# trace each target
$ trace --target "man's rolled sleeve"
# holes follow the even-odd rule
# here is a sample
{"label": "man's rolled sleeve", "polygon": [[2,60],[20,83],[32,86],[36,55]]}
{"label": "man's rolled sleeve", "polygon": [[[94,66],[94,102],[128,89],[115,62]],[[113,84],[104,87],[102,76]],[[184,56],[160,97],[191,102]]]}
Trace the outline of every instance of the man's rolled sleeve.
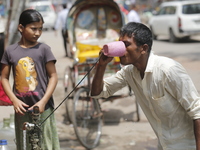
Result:
{"label": "man's rolled sleeve", "polygon": [[[116,73],[116,74],[106,78],[104,78],[104,84],[102,92],[98,95],[94,96],[91,97],[95,98],[107,98],[111,96],[117,91],[121,89],[126,86],[126,81],[124,79],[122,73],[123,75],[123,70],[121,70]],[[93,88],[95,88],[94,86]]]}

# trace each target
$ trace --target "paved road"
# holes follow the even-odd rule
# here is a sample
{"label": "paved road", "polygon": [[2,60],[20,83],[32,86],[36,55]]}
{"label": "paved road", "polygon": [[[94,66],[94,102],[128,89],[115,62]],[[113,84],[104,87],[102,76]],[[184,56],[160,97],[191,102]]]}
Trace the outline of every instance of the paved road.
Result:
{"label": "paved road", "polygon": [[[130,121],[126,121],[131,118],[135,117],[134,108],[134,104],[133,100],[118,100],[113,102],[107,102],[103,104],[104,113],[105,117],[105,123],[103,127],[102,136],[100,143],[100,145],[93,150],[156,150],[156,137],[141,110],[141,122]],[[183,64],[183,65],[191,76],[198,90],[200,91],[199,77],[200,69],[199,64],[200,46],[199,41],[192,41],[192,43],[186,43],[170,44],[164,40],[156,41],[154,43],[153,48],[156,53],[171,57]],[[44,33],[42,34],[41,41],[46,43],[51,46],[53,52],[57,59],[56,67],[58,72],[59,80],[57,87],[54,94],[55,100],[55,105],[57,106],[63,101],[64,97],[63,79],[64,71],[64,67],[72,63],[72,60],[65,57],[64,58],[65,54],[63,49],[61,36],[59,33],[56,38],[53,31],[42,32]],[[63,103],[55,112],[59,134],[62,150],[84,150],[84,147],[81,146],[77,140],[73,130],[73,126],[69,124],[64,124],[65,116],[65,104]],[[10,113],[14,113],[12,107],[0,107],[0,113],[1,114],[0,120],[1,122],[3,117],[9,117]],[[196,39],[199,40],[199,38]]]}

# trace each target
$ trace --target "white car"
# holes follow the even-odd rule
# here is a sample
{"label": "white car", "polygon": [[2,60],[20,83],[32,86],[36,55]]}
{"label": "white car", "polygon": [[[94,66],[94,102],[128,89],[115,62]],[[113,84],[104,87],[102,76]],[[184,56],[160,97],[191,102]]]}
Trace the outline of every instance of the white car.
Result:
{"label": "white car", "polygon": [[43,17],[44,21],[43,28],[46,29],[53,29],[55,24],[56,18],[57,16],[54,8],[51,2],[49,1],[36,1],[28,3],[27,8],[35,9],[36,10],[41,13],[41,14]]}
{"label": "white car", "polygon": [[189,39],[190,36],[200,34],[200,1],[198,0],[190,0],[188,1],[178,1],[164,2],[160,5],[160,9],[158,13],[151,18],[148,23],[152,31],[154,39],[156,39],[160,35],[164,35],[169,37],[169,41],[172,42],[176,42],[180,39]]}

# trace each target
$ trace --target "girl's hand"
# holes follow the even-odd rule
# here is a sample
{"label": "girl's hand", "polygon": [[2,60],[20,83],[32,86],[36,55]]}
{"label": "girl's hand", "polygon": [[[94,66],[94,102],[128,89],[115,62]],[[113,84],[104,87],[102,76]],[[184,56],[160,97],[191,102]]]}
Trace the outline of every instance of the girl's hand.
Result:
{"label": "girl's hand", "polygon": [[16,113],[23,115],[24,115],[24,114],[26,111],[25,107],[29,107],[29,105],[25,104],[25,103],[18,99],[15,99],[13,102],[13,106]]}
{"label": "girl's hand", "polygon": [[41,101],[38,102],[27,110],[33,110],[34,105],[35,106],[38,106],[39,108],[40,113],[43,113],[45,109],[45,105],[47,105]]}

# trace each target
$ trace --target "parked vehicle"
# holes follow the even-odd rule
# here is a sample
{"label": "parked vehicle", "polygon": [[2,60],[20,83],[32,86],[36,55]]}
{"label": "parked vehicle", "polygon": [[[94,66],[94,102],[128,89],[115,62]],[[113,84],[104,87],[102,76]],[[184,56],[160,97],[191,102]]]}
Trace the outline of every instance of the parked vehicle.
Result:
{"label": "parked vehicle", "polygon": [[150,18],[149,25],[152,31],[155,40],[160,35],[166,35],[169,37],[169,41],[172,42],[176,42],[180,39],[189,39],[190,36],[200,34],[200,1],[198,0],[191,0],[187,1],[180,1],[164,2],[160,5],[160,9],[157,14]]}
{"label": "parked vehicle", "polygon": [[43,28],[46,29],[53,29],[55,24],[56,18],[57,16],[54,8],[52,2],[48,1],[36,1],[28,3],[27,9],[28,8],[35,9],[40,12],[43,17],[45,24],[44,22]]}

